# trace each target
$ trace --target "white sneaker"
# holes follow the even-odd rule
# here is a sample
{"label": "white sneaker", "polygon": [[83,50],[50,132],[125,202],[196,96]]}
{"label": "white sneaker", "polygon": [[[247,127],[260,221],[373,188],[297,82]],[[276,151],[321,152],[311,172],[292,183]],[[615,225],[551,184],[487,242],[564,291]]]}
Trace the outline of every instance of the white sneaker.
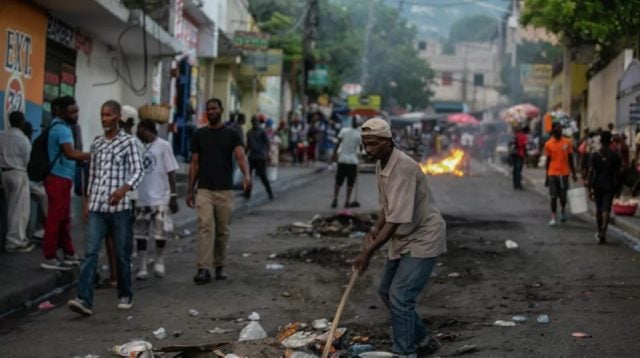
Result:
{"label": "white sneaker", "polygon": [[148,278],[148,274],[147,267],[148,266],[147,253],[146,251],[142,251],[140,254],[140,267],[136,277],[137,280],[145,280]]}
{"label": "white sneaker", "polygon": [[43,260],[41,264],[40,263],[41,268],[51,270],[67,271],[71,269],[71,267],[67,265],[66,265],[57,258],[53,257],[55,258],[47,259]]}
{"label": "white sneaker", "polygon": [[164,261],[162,257],[157,257],[154,264],[154,271],[156,276],[161,278],[165,276],[165,268]]}
{"label": "white sneaker", "polygon": [[136,279],[139,280],[144,280],[148,279],[148,274],[147,267],[148,266],[145,265],[141,266],[136,276]]}
{"label": "white sneaker", "polygon": [[117,306],[118,309],[125,310],[131,309],[133,305],[133,301],[132,298],[128,297],[121,297]]}
{"label": "white sneaker", "polygon": [[551,219],[548,224],[549,226],[553,226],[552,227],[557,225],[557,223],[555,219]]}
{"label": "white sneaker", "polygon": [[85,316],[91,316],[93,313],[91,309],[87,306],[83,300],[76,298],[68,301],[67,306],[71,311],[81,314]]}

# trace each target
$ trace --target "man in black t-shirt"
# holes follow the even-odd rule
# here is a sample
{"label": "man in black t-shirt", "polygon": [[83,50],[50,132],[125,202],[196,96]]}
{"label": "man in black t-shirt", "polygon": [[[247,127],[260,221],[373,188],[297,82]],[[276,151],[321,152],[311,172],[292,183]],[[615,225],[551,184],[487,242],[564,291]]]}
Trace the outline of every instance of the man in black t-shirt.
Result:
{"label": "man in black t-shirt", "polygon": [[[254,115],[251,120],[252,125],[252,129],[247,132],[247,148],[249,160],[250,171],[252,175],[255,172],[263,184],[270,200],[273,200],[273,195],[271,187],[266,174],[267,161],[270,143],[266,133],[260,126],[260,123],[258,117]],[[251,196],[251,186],[245,192],[245,196],[248,200]]]}
{"label": "man in black t-shirt", "polygon": [[595,199],[598,230],[595,237],[600,245],[606,243],[606,233],[609,222],[610,214],[614,196],[616,191],[621,171],[622,160],[618,153],[610,149],[611,139],[612,137],[610,132],[603,132],[600,136],[601,146],[600,150],[591,154],[589,171],[588,176],[589,196],[591,200]]}
{"label": "man in black t-shirt", "polygon": [[[221,118],[223,111],[222,101],[214,97],[206,102],[206,112],[209,124],[195,132],[192,139],[192,158],[190,166],[188,188],[186,201],[188,206],[197,209],[198,220],[197,271],[194,282],[200,285],[211,281],[210,267],[215,267],[215,279],[220,280],[226,279],[223,270],[230,225],[231,214],[234,200],[233,187],[233,174],[232,157],[234,156],[244,176],[243,187],[247,191],[251,184],[247,162],[245,156],[241,135],[236,129],[224,125]],[[215,233],[211,233],[213,223],[215,228]]]}

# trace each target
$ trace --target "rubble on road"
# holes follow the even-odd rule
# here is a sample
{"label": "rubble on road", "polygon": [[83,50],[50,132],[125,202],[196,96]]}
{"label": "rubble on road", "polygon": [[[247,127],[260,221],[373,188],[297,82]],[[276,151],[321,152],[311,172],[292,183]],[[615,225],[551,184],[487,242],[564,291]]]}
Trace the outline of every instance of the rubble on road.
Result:
{"label": "rubble on road", "polygon": [[325,236],[342,237],[363,238],[377,219],[377,213],[365,214],[355,214],[344,212],[338,214],[326,217],[322,217],[317,215],[308,223],[298,221],[278,228],[277,234],[304,235],[311,237]]}

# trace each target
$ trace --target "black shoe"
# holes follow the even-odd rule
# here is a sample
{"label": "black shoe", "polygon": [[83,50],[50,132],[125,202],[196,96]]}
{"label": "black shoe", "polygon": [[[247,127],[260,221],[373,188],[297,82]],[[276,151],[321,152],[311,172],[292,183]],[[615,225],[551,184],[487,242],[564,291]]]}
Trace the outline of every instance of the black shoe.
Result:
{"label": "black shoe", "polygon": [[227,278],[223,271],[223,267],[216,267],[215,270],[215,279],[218,280],[226,280]]}
{"label": "black shoe", "polygon": [[428,336],[419,343],[418,344],[417,351],[418,357],[425,357],[433,354],[437,352],[441,348],[442,344],[438,340],[433,337]]}
{"label": "black shoe", "polygon": [[333,200],[331,206],[331,208],[336,208],[337,206],[337,200]]}
{"label": "black shoe", "polygon": [[211,282],[211,276],[209,270],[205,269],[199,269],[197,273],[194,277],[194,281],[196,285],[202,285]]}

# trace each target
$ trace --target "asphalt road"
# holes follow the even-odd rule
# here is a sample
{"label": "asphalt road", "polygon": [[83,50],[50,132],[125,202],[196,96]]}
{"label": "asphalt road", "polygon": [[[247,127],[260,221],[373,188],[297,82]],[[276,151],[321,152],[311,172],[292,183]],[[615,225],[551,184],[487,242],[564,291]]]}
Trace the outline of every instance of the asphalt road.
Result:
{"label": "asphalt road", "polygon": [[[448,223],[448,253],[442,257],[425,293],[419,299],[419,310],[433,332],[445,335],[439,356],[453,356],[461,346],[472,345],[476,351],[467,355],[478,357],[636,357],[640,351],[640,254],[612,237],[608,246],[598,246],[593,238],[593,223],[573,219],[558,228],[546,227],[548,200],[532,190],[513,193],[509,179],[483,167],[474,165],[473,173],[463,178],[431,177],[432,190]],[[53,299],[56,308],[0,322],[0,357],[69,357],[95,354],[106,357],[110,347],[137,338],[147,339],[157,346],[177,344],[198,344],[236,340],[250,313],[256,311],[262,316],[260,322],[270,336],[275,336],[279,327],[294,321],[307,322],[319,318],[331,319],[348,278],[350,262],[360,248],[360,239],[344,237],[310,237],[279,232],[278,227],[297,221],[309,221],[316,214],[331,216],[332,172],[324,172],[310,184],[277,197],[275,201],[234,218],[227,266],[229,279],[198,287],[192,284],[195,267],[194,238],[186,238],[168,243],[167,277],[135,283],[135,307],[129,311],[117,311],[115,289],[96,290],[94,316],[85,319],[65,309],[65,295]],[[389,316],[376,294],[377,282],[384,259],[382,252],[358,281],[343,317],[343,326],[348,328],[348,334],[367,336],[381,351],[389,348]],[[377,193],[373,174],[362,174],[358,199],[364,205],[356,212],[367,213],[375,210]],[[524,315],[528,320],[513,327],[494,326],[496,320],[510,320],[515,315]],[[152,331],[164,327],[170,337],[163,340],[154,339]],[[572,332],[586,332],[593,338],[577,339],[571,337]],[[536,316],[547,314],[551,321],[545,324],[536,323]],[[519,248],[508,250],[503,243],[509,239],[518,243]],[[284,269],[272,270],[265,268],[270,263],[283,263]],[[225,334],[207,333],[216,327],[233,330]],[[251,357],[275,357],[273,349],[268,353],[254,353]],[[190,308],[199,311],[196,317],[189,316]],[[172,337],[173,331],[181,331],[179,337]]]}

